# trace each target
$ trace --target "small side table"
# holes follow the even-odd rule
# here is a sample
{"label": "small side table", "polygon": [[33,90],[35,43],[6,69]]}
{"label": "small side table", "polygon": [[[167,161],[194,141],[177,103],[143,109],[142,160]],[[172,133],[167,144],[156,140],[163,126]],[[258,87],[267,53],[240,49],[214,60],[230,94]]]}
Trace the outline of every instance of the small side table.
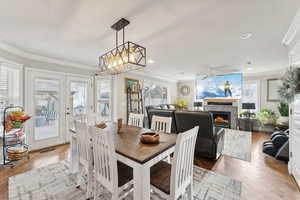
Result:
{"label": "small side table", "polygon": [[247,118],[239,118],[238,120],[239,130],[248,131],[253,131],[253,127],[255,119]]}

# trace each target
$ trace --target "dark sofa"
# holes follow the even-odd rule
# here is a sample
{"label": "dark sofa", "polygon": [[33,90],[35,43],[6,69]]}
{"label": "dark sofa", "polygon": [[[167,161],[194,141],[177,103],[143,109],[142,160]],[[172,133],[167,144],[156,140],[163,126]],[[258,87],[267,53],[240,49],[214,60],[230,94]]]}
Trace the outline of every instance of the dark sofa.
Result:
{"label": "dark sofa", "polygon": [[168,117],[172,117],[172,124],[171,129],[172,133],[179,133],[184,132],[196,126],[199,126],[199,130],[196,143],[195,151],[195,155],[196,155],[212,159],[217,159],[222,152],[224,144],[224,139],[225,129],[221,128],[214,127],[213,120],[212,116],[210,112],[196,111],[197,112],[191,111],[186,111],[168,110],[162,109],[148,108],[147,110],[149,125],[150,128],[152,116],[154,115]]}

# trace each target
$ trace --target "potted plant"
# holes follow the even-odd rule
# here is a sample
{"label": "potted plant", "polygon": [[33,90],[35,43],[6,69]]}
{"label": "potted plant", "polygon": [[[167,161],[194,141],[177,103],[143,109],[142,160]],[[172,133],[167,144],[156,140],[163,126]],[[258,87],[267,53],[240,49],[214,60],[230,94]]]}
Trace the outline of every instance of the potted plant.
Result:
{"label": "potted plant", "polygon": [[174,105],[175,105],[176,108],[180,110],[183,110],[188,109],[188,104],[186,100],[182,99],[181,100],[177,100]]}
{"label": "potted plant", "polygon": [[288,104],[284,102],[280,102],[278,106],[278,110],[280,114],[280,116],[277,121],[280,124],[288,124],[289,122],[289,106]]}
{"label": "potted plant", "polygon": [[270,109],[266,109],[266,108],[261,110],[258,116],[258,120],[264,125],[274,125],[276,122],[278,118],[275,112]]}

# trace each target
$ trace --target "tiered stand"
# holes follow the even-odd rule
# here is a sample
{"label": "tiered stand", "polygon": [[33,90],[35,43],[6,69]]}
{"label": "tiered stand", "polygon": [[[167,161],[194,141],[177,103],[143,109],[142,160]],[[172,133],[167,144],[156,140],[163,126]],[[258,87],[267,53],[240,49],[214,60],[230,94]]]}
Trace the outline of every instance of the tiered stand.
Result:
{"label": "tiered stand", "polygon": [[7,119],[7,116],[16,111],[24,111],[23,107],[19,106],[9,106],[4,109],[3,122],[3,133],[1,137],[2,137],[2,148],[3,166],[8,166],[13,167],[15,166],[15,162],[25,158],[29,159],[28,149],[28,145],[25,144],[26,135],[25,132],[24,127],[24,123],[19,127],[11,129],[12,130],[7,131],[7,123],[5,123]]}

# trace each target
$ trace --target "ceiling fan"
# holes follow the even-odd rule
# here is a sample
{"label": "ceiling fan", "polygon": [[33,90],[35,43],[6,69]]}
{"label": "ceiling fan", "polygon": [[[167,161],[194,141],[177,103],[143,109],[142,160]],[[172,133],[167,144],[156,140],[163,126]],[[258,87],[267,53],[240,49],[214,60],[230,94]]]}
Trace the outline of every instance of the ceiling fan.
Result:
{"label": "ceiling fan", "polygon": [[216,76],[221,76],[221,75],[237,73],[241,72],[240,70],[236,68],[232,68],[223,66],[224,67],[218,66],[220,67],[208,67],[207,70],[203,70],[203,72],[199,72],[196,74],[196,78],[199,78],[203,80],[209,77]]}

